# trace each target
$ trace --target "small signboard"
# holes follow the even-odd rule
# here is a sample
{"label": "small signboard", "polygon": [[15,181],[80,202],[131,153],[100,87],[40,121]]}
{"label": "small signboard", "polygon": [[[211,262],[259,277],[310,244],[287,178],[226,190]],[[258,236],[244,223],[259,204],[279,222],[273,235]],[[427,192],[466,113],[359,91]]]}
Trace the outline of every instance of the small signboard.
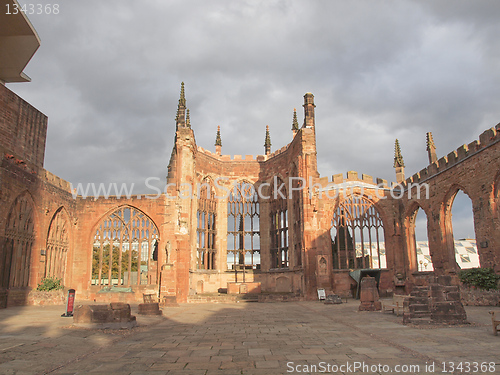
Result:
{"label": "small signboard", "polygon": [[325,300],[326,298],[326,296],[325,289],[321,288],[317,288],[318,298],[321,302],[321,300]]}
{"label": "small signboard", "polygon": [[73,315],[74,305],[75,295],[76,291],[73,289],[69,289],[68,292],[67,304],[66,309],[66,313],[65,313],[60,316],[67,317],[72,317]]}

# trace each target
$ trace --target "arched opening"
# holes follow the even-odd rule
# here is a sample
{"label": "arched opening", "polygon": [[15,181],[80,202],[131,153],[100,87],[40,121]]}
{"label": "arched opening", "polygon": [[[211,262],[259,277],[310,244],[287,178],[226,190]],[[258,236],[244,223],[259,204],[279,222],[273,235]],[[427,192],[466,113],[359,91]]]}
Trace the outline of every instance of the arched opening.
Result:
{"label": "arched opening", "polygon": [[292,207],[291,209],[292,217],[290,221],[293,225],[293,241],[291,241],[293,248],[293,252],[292,267],[298,266],[302,266],[302,240],[301,197],[301,190],[303,181],[298,178],[298,171],[296,166],[294,163],[290,174],[292,190]]}
{"label": "arched opening", "polygon": [[227,262],[228,268],[233,270],[250,268],[251,269],[260,269],[261,260],[260,257],[260,241],[259,204],[257,192],[252,184],[245,182],[240,182],[234,186],[228,197],[227,215]]}
{"label": "arched opening", "polygon": [[5,233],[5,241],[2,253],[1,268],[2,273],[0,277],[1,288],[27,287],[29,284],[29,276],[32,250],[35,239],[34,230],[34,220],[33,207],[31,198],[27,193],[23,193],[16,198],[7,217]]}
{"label": "arched opening", "polygon": [[428,241],[427,222],[428,220],[425,211],[417,205],[407,220],[407,233],[409,253],[409,267],[411,271],[418,271],[420,272],[433,271],[433,265]]}
{"label": "arched opening", "polygon": [[361,196],[355,195],[351,195],[342,202],[335,211],[333,217],[331,231],[333,269],[363,269],[386,268],[387,264],[386,257],[383,234],[383,223],[379,213],[371,201]]}
{"label": "arched opening", "polygon": [[216,264],[215,260],[216,254],[216,205],[215,190],[209,180],[206,178],[200,186],[198,199],[197,220],[197,250],[196,269],[216,269]]}
{"label": "arched opening", "polygon": [[500,170],[497,174],[497,176],[493,191],[494,193],[493,200],[494,198],[494,206],[496,213],[497,218],[500,219],[500,174]]}
{"label": "arched opening", "polygon": [[475,237],[475,234],[472,201],[462,190],[457,190],[456,194],[451,199],[451,220],[454,250],[456,263],[461,269],[481,267]]}
{"label": "arched opening", "polygon": [[69,227],[68,222],[62,208],[60,208],[54,215],[49,228],[46,246],[46,254],[44,276],[47,277],[54,277],[62,280],[64,285],[67,259],[67,254],[69,246]]}
{"label": "arched opening", "polygon": [[271,264],[271,268],[289,268],[289,253],[288,222],[287,194],[286,187],[283,182],[279,177],[276,177],[271,185],[270,194],[270,238]]}
{"label": "arched opening", "polygon": [[122,206],[105,216],[98,225],[94,235],[92,265],[92,285],[127,285],[156,284],[156,263],[153,259],[155,249],[159,240],[159,233],[157,227],[149,217],[134,207]]}

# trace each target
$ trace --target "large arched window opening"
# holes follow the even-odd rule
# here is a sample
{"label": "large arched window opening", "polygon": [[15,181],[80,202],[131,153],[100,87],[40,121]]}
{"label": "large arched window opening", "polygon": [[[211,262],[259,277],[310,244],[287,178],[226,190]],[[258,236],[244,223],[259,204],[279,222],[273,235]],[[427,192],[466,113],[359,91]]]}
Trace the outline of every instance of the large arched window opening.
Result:
{"label": "large arched window opening", "polygon": [[372,202],[363,197],[356,195],[351,195],[340,203],[333,216],[331,231],[332,241],[332,256],[334,269],[360,269],[387,268],[385,248],[383,241],[383,223],[379,213]]}
{"label": "large arched window opening", "polygon": [[294,253],[292,266],[302,266],[302,235],[301,204],[301,192],[304,188],[303,184],[303,180],[298,178],[298,174],[297,167],[294,165],[291,172],[291,185],[293,189],[292,192],[292,218],[291,222],[293,223],[293,239],[292,243]]}
{"label": "large arched window opening", "polygon": [[427,229],[427,216],[424,210],[417,205],[408,219],[407,230],[408,244],[410,251],[410,270],[423,272],[428,271],[433,271],[433,267],[428,240]]}
{"label": "large arched window opening", "polygon": [[280,178],[276,178],[271,185],[270,194],[270,232],[271,268],[289,268],[288,225],[287,192],[286,187]]}
{"label": "large arched window opening", "polygon": [[62,208],[55,213],[55,214],[51,222],[47,238],[45,268],[45,277],[55,277],[65,281],[65,272],[67,261],[67,255],[69,244],[68,234],[69,226]]}
{"label": "large arched window opening", "polygon": [[246,182],[242,182],[235,185],[229,195],[227,211],[228,218],[227,227],[227,261],[228,269],[236,270],[245,268],[260,269],[260,239],[259,216],[259,203],[256,191],[252,184]]}
{"label": "large arched window opening", "polygon": [[462,269],[480,267],[480,263],[475,236],[472,202],[470,198],[461,190],[457,190],[455,194],[451,199],[451,232],[453,235],[453,242],[455,258],[457,265]]}
{"label": "large arched window opening", "polygon": [[493,193],[494,191],[494,205],[496,212],[497,218],[500,219],[500,174],[500,170],[498,174],[498,176],[495,183]]}
{"label": "large arched window opening", "polygon": [[197,218],[197,250],[196,269],[215,269],[216,245],[216,205],[215,190],[208,180],[204,180],[204,182],[200,185],[198,201]]}
{"label": "large arched window opening", "polygon": [[159,233],[155,224],[147,215],[135,208],[128,206],[123,206],[108,214],[99,224],[94,235],[92,266],[92,285],[124,285],[128,286],[146,284],[156,279],[152,273],[156,272],[153,262],[154,251],[159,240]]}
{"label": "large arched window opening", "polygon": [[29,276],[32,250],[35,239],[34,230],[34,219],[32,202],[28,194],[25,193],[17,197],[8,215],[7,220],[5,234],[5,242],[3,250],[2,263],[0,280],[2,288],[25,287],[29,286]]}

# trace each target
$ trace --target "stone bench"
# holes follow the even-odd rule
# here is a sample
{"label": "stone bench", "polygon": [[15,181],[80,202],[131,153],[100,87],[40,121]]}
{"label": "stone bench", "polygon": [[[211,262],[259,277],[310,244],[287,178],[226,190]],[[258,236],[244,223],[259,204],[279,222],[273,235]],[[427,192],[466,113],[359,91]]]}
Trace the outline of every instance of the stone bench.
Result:
{"label": "stone bench", "polygon": [[383,303],[383,312],[390,311],[398,316],[404,312],[404,301],[409,298],[408,297],[407,295],[393,295],[393,298],[392,303]]}
{"label": "stone bench", "polygon": [[500,318],[496,318],[495,313],[495,311],[490,311],[489,313],[491,314],[492,318],[492,323],[493,333],[496,337],[497,336],[497,332],[500,331],[500,330],[498,327],[500,324]]}

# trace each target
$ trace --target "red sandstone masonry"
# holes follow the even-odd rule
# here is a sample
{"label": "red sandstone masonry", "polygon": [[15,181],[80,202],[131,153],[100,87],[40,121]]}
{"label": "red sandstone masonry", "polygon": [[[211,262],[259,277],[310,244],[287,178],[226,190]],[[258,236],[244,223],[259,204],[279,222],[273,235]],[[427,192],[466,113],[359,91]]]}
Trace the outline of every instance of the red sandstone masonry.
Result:
{"label": "red sandstone masonry", "polygon": [[[382,295],[394,292],[395,273],[403,274],[410,287],[416,270],[409,219],[417,207],[424,209],[429,220],[429,241],[436,273],[456,273],[456,266],[452,246],[451,201],[458,188],[464,190],[473,202],[476,233],[482,265],[500,267],[500,246],[498,232],[500,227],[499,196],[500,175],[499,140],[500,125],[486,131],[475,141],[461,147],[409,178],[406,182],[427,182],[430,187],[430,198],[391,199],[388,181],[352,171],[343,174],[320,178],[317,168],[314,119],[308,118],[308,128],[299,129],[291,143],[267,155],[217,155],[196,145],[192,129],[180,126],[168,168],[169,195],[176,195],[183,182],[194,186],[205,178],[227,177],[230,182],[244,180],[258,185],[279,176],[285,183],[289,177],[300,177],[325,187],[331,183],[337,184],[342,191],[369,196],[383,220],[388,269],[382,273],[380,288]],[[101,287],[90,286],[92,259],[92,244],[96,226],[106,214],[124,205],[137,208],[149,216],[159,229],[158,276],[161,280],[160,297],[177,298],[177,302],[187,302],[190,289],[195,290],[199,281],[215,291],[233,281],[234,274],[225,272],[225,257],[227,246],[227,204],[223,201],[217,208],[217,271],[196,270],[196,199],[168,199],[163,195],[157,199],[119,198],[73,199],[68,182],[41,168],[45,143],[46,117],[9,91],[0,87],[0,140],[2,160],[0,166],[0,253],[3,249],[6,220],[15,199],[21,194],[29,194],[33,206],[36,239],[32,253],[29,285],[34,288],[44,274],[45,260],[43,254],[51,221],[60,209],[69,225],[69,247],[64,285],[77,289],[77,299],[130,298],[140,302],[142,293],[158,286],[138,286],[130,296],[96,294]],[[292,293],[316,299],[316,288],[323,287],[339,294],[349,294],[352,282],[347,270],[332,270],[330,227],[333,214],[339,203],[339,199],[321,198],[305,189],[299,193],[300,213],[295,217],[292,200],[288,200],[290,269],[270,269],[270,226],[269,203],[264,201],[260,205],[261,251],[261,271],[248,276],[249,280],[261,283],[263,291]],[[9,290],[13,303],[26,303],[27,290]],[[328,272],[323,275],[317,273],[319,256],[328,260]],[[14,147],[12,143],[20,134],[33,142]],[[299,254],[292,253],[297,239],[301,237]],[[382,186],[384,200],[375,193],[376,185]],[[309,101],[307,114],[314,110]]]}
{"label": "red sandstone masonry", "polygon": [[47,129],[47,117],[28,103],[19,97],[3,85],[0,85],[0,142],[2,154],[9,153],[20,159],[37,167],[43,167],[45,149],[45,144]]}

